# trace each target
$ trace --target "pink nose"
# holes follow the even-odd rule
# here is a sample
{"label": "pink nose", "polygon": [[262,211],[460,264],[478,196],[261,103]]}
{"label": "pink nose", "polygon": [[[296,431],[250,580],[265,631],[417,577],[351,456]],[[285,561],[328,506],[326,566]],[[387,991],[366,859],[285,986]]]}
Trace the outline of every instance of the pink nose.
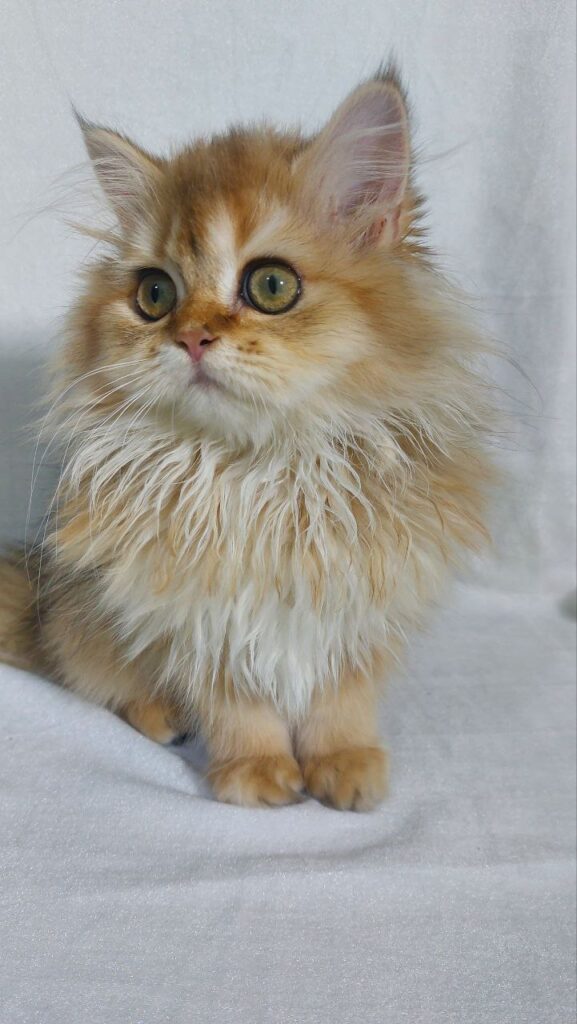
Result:
{"label": "pink nose", "polygon": [[185,330],[179,334],[176,340],[176,344],[183,348],[187,349],[190,356],[195,362],[199,362],[210,345],[218,339],[205,328]]}

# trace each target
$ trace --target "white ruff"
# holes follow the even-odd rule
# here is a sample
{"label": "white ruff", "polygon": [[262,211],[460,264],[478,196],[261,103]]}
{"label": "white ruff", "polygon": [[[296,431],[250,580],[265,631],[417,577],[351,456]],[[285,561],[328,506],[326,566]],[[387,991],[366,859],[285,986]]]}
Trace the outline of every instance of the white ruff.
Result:
{"label": "white ruff", "polygon": [[[170,686],[192,704],[200,687],[224,670],[238,688],[270,697],[288,714],[296,717],[306,709],[314,687],[337,681],[344,664],[369,668],[373,650],[385,648],[419,612],[424,597],[417,579],[426,579],[429,598],[443,572],[443,556],[432,543],[416,543],[408,521],[404,522],[384,475],[392,479],[395,492],[407,481],[400,454],[385,427],[366,418],[362,448],[358,447],[359,427],[330,432],[326,422],[298,435],[271,442],[268,448],[232,453],[225,444],[198,438],[179,440],[168,430],[149,423],[127,431],[126,421],[119,420],[113,432],[94,421],[75,440],[62,478],[66,494],[89,494],[93,515],[90,541],[76,565],[103,567],[100,611],[116,620],[118,633],[131,659],[158,643],[165,652],[158,687]],[[382,568],[376,583],[374,565]]]}

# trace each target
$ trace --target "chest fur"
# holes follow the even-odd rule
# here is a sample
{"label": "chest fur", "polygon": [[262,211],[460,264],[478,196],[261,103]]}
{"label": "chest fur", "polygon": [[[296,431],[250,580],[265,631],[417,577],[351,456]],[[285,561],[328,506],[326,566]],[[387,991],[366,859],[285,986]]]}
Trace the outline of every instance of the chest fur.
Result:
{"label": "chest fur", "polygon": [[226,459],[218,448],[176,449],[172,446],[151,459],[127,462],[125,452],[114,453],[89,487],[90,509],[72,516],[59,534],[60,551],[72,552],[72,559],[101,566],[103,586],[101,596],[106,612],[115,616],[120,633],[132,656],[161,641],[169,652],[162,670],[165,682],[190,690],[224,670],[238,687],[265,693],[295,713],[306,705],[315,686],[338,677],[344,665],[368,666],[375,648],[386,646],[393,631],[400,629],[423,558],[429,558],[377,474],[362,469],[333,448],[329,453]]}

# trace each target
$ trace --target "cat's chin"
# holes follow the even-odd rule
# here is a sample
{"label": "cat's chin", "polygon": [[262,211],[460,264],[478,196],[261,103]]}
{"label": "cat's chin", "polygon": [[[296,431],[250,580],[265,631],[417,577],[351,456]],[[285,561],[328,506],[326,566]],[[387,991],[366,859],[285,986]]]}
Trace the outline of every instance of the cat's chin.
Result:
{"label": "cat's chin", "polygon": [[223,384],[217,380],[205,370],[200,363],[195,368],[190,381],[190,386],[195,389],[199,389],[204,392],[210,392],[215,391],[223,393],[227,390]]}
{"label": "cat's chin", "polygon": [[[163,367],[161,387],[164,392],[159,404],[161,415],[177,434],[200,433],[218,441],[223,441],[234,446],[251,444],[257,447],[267,445],[272,437],[280,437],[286,429],[290,437],[294,435],[295,424],[302,424],[307,419],[308,395],[301,390],[298,403],[287,401],[287,392],[277,400],[246,388],[244,380],[237,380],[230,368],[211,365],[209,360],[204,360],[192,366],[184,367],[171,358]],[[169,382],[168,395],[165,382]]]}
{"label": "cat's chin", "polygon": [[[265,414],[257,415],[253,403],[244,401],[231,389],[209,377],[205,380],[196,378],[192,380],[173,408],[171,403],[167,406],[171,426],[178,433],[182,431],[186,436],[190,429],[216,441],[225,441],[231,445],[262,444],[272,435],[274,428],[272,420]],[[175,419],[173,409],[178,411]]]}

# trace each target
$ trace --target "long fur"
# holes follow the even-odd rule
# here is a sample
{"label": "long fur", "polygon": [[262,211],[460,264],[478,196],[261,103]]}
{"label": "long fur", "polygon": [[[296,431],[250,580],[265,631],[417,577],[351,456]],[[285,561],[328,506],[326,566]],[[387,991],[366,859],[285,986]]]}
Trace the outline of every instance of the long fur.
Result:
{"label": "long fur", "polygon": [[[265,129],[239,130],[187,148],[169,160],[153,158],[117,135],[84,123],[90,154],[119,221],[110,252],[87,271],[83,292],[71,314],[46,427],[52,443],[63,446],[63,469],[36,561],[38,628],[35,639],[55,679],[118,709],[136,699],[168,698],[189,716],[225,683],[234,692],[270,702],[289,723],[303,721],[319,693],[338,690],[342,678],[375,672],[375,658],[397,653],[464,553],[484,542],[484,497],[491,474],[484,450],[492,413],[474,363],[483,346],[460,301],[438,274],[421,239],[420,199],[411,183],[410,150],[403,97],[393,76],[385,74],[357,91],[315,140]],[[303,300],[285,317],[265,317],[239,305],[236,282],[244,264],[261,256],[278,256],[298,267],[303,279]],[[135,273],[158,266],[173,277],[180,298],[176,312],[158,324],[142,323],[134,307]],[[204,358],[209,384],[191,383],[189,357],[174,342],[190,322],[207,325],[221,339]],[[0,638],[13,619],[13,604],[0,610]],[[30,594],[22,587],[22,617]]]}

